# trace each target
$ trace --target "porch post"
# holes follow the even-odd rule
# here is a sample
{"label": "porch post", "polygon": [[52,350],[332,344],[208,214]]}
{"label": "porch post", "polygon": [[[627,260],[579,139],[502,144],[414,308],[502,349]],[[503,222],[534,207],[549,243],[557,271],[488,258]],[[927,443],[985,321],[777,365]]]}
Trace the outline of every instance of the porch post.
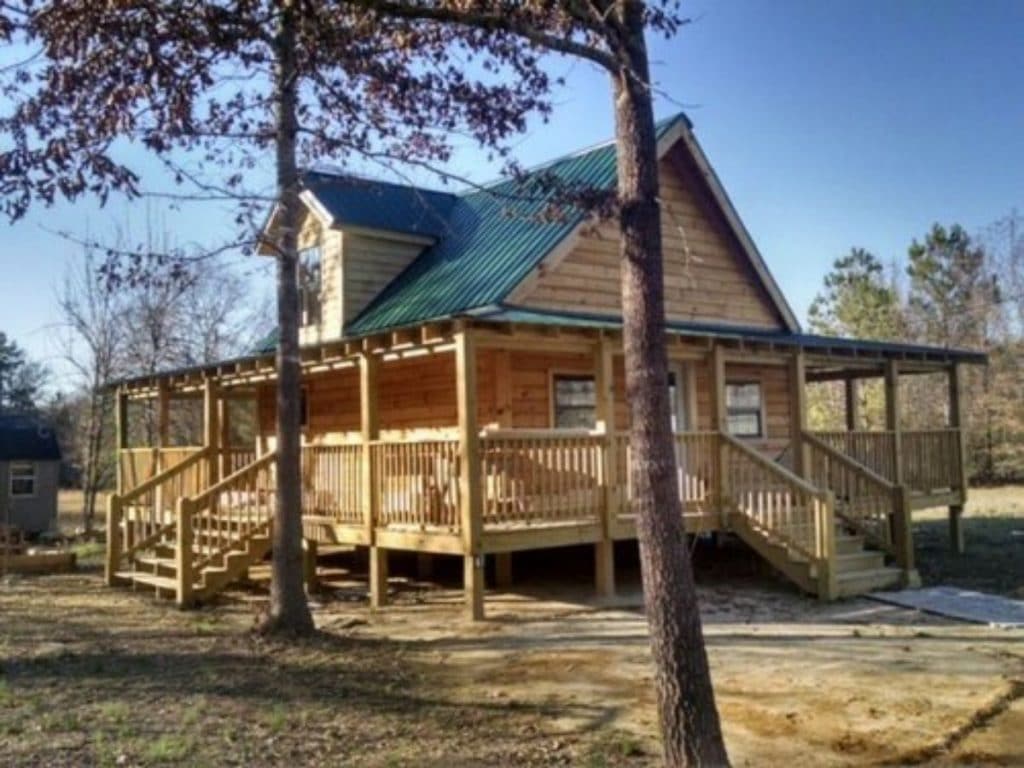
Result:
{"label": "porch post", "polygon": [[616,452],[613,362],[613,348],[609,339],[602,335],[595,349],[595,396],[597,428],[605,434],[602,442],[603,456],[600,466],[603,493],[601,526],[602,538],[595,545],[595,586],[599,597],[612,597],[615,593],[615,575],[613,525],[616,513],[618,464]]}
{"label": "porch post", "polygon": [[[158,386],[157,401],[157,448],[162,449],[169,447],[170,415],[170,394],[166,384],[162,383]],[[163,465],[162,452],[158,450],[157,455],[156,470],[155,474],[167,468]]]}
{"label": "porch post", "polygon": [[224,478],[231,474],[231,466],[229,454],[229,449],[231,445],[230,433],[231,429],[229,399],[223,396],[218,398],[217,405],[217,419],[219,431],[218,442],[219,477]]}
{"label": "porch post", "polygon": [[118,495],[123,495],[125,491],[125,481],[123,464],[124,460],[123,452],[128,448],[128,400],[127,393],[123,387],[119,387],[116,394],[115,425],[115,437],[117,452],[116,481]]}
{"label": "porch post", "polygon": [[461,326],[455,335],[457,409],[460,449],[460,522],[464,559],[464,584],[468,616],[474,620],[484,619],[484,557],[481,551],[482,517],[482,499],[478,428],[477,423],[477,366],[475,341],[470,330]]}
{"label": "porch post", "polygon": [[220,452],[219,405],[220,392],[216,380],[207,378],[205,382],[204,389],[203,411],[204,415],[204,434],[203,443],[205,448],[211,452],[208,461],[208,469],[207,486],[213,486],[219,479],[219,456]]}
{"label": "porch post", "polygon": [[[723,435],[728,433],[728,424],[726,394],[726,381],[725,350],[721,345],[715,344],[710,360],[711,374],[712,418],[711,429]],[[717,493],[720,517],[724,528],[728,523],[728,513],[726,502],[730,487],[728,470],[727,451],[726,444],[722,440],[719,447],[718,466],[718,484]]]}
{"label": "porch post", "polygon": [[899,385],[899,368],[897,360],[891,359],[886,362],[884,371],[885,383],[886,418],[886,429],[893,433],[892,444],[893,459],[892,476],[893,484],[899,486],[903,484],[903,464],[901,428],[901,407]]}
{"label": "porch post", "polygon": [[362,352],[359,359],[360,393],[360,417],[362,448],[361,479],[362,484],[361,495],[363,507],[363,516],[369,550],[369,594],[371,608],[376,609],[387,604],[387,592],[388,570],[387,552],[377,547],[375,541],[375,528],[378,517],[378,490],[376,486],[371,442],[379,439],[378,386],[379,358],[369,352]]}
{"label": "porch post", "polygon": [[806,367],[805,355],[803,350],[798,350],[792,356],[790,362],[790,379],[791,395],[790,399],[791,415],[791,440],[793,447],[794,474],[804,478],[808,476],[810,468],[807,453],[807,447],[804,442],[803,435],[807,428]]}
{"label": "porch post", "polygon": [[851,432],[856,431],[860,421],[858,389],[858,379],[850,377],[844,380],[845,406],[846,429]]}
{"label": "porch post", "polygon": [[967,449],[963,400],[961,396],[960,366],[954,363],[950,366],[948,374],[949,409],[949,427],[957,430],[957,448],[956,469],[959,474],[959,503],[949,507],[949,531],[951,548],[958,554],[965,552],[965,540],[962,524],[962,515],[967,493],[967,472],[966,465]]}
{"label": "porch post", "polygon": [[[511,407],[511,360],[510,349],[495,349],[493,353],[494,375],[494,398],[495,420],[499,428],[512,428]],[[495,585],[503,588],[511,586],[513,578],[511,552],[501,552],[494,555],[495,569]]]}

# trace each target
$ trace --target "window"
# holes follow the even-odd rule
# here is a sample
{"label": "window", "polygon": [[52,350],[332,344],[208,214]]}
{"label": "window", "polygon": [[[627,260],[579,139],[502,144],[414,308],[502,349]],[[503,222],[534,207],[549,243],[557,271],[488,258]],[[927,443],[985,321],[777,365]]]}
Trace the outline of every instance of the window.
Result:
{"label": "window", "polygon": [[29,497],[35,495],[35,487],[36,483],[35,472],[35,465],[31,463],[12,463],[10,466],[10,497]]}
{"label": "window", "polygon": [[299,296],[301,325],[306,326],[319,324],[321,320],[322,263],[320,246],[314,246],[300,251],[298,264],[299,282]]}
{"label": "window", "polygon": [[554,427],[559,428],[594,428],[596,424],[596,392],[594,376],[564,375],[554,375]]}
{"label": "window", "polygon": [[752,438],[759,438],[764,437],[764,432],[761,385],[757,382],[726,384],[727,425],[729,433],[737,437]]}
{"label": "window", "polygon": [[309,400],[307,388],[303,387],[300,391],[300,427],[304,429],[308,428],[309,424]]}

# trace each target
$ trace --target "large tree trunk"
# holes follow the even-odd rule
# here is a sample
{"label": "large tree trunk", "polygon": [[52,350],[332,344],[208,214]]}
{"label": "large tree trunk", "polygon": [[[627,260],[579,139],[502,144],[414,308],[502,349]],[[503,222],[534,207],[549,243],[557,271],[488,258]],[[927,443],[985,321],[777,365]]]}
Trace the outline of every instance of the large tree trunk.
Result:
{"label": "large tree trunk", "polygon": [[291,4],[286,2],[281,10],[280,27],[276,41],[277,68],[275,74],[277,121],[277,177],[279,238],[276,243],[278,264],[277,294],[279,335],[276,361],[278,378],[276,398],[277,412],[276,507],[273,529],[270,610],[263,630],[286,634],[309,634],[314,628],[303,585],[300,465],[300,420],[301,374],[299,355],[297,260],[298,229],[300,218],[299,181],[296,156],[297,117],[296,112],[297,89],[295,20]]}
{"label": "large tree trunk", "polygon": [[667,766],[726,765],[728,761],[714,698],[676,480],[676,463],[668,400],[662,250],[659,203],[657,145],[640,3],[624,3],[624,22],[629,32],[629,67],[613,77],[615,105],[619,192],[622,206],[620,215],[623,327],[627,395],[630,405],[630,440],[633,463],[632,476],[646,610],[649,626],[665,758]]}

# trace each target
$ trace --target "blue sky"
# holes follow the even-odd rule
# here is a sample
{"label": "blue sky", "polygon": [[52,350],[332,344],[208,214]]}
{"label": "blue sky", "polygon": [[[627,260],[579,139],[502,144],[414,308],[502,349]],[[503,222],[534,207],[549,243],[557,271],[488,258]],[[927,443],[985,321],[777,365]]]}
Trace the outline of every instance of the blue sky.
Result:
{"label": "blue sky", "polygon": [[[1016,0],[871,0],[849,4],[826,0],[694,0],[683,7],[694,19],[675,39],[650,41],[652,68],[660,90],[659,117],[686,108],[697,134],[769,265],[798,314],[802,318],[832,260],[854,245],[867,247],[885,260],[903,257],[908,243],[935,222],[960,222],[972,232],[1024,203],[1024,4]],[[109,231],[113,220],[130,220],[137,231],[143,210],[114,203],[104,211],[91,204],[36,211],[27,219],[3,230],[0,327],[41,359],[53,359],[54,295],[64,267],[79,251],[45,229]],[[516,156],[530,164],[610,137],[612,129],[611,101],[605,76],[587,65],[556,60],[551,67],[568,79],[549,125],[536,125],[516,143]],[[166,223],[187,241],[212,242],[225,235],[229,211],[212,206],[184,217],[166,213]],[[483,181],[497,174],[471,147],[462,147],[453,161],[453,171]]]}

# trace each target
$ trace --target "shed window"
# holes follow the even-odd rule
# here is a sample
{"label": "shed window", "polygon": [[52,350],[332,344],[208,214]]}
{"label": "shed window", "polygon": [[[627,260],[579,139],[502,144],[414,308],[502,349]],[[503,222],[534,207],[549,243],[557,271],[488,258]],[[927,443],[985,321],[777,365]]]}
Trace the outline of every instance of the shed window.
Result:
{"label": "shed window", "polygon": [[306,326],[319,324],[321,320],[322,294],[322,261],[321,250],[319,246],[314,246],[300,251],[298,264],[299,282],[299,295],[301,319],[301,324]]}
{"label": "shed window", "polygon": [[596,396],[595,379],[591,376],[567,375],[554,375],[554,427],[559,428],[594,428],[596,424]]}
{"label": "shed window", "polygon": [[31,463],[12,463],[10,466],[10,497],[29,497],[35,495],[36,481],[35,465]]}
{"label": "shed window", "polygon": [[764,436],[763,402],[761,384],[756,382],[726,384],[726,397],[728,432],[732,435],[745,438],[760,438]]}

